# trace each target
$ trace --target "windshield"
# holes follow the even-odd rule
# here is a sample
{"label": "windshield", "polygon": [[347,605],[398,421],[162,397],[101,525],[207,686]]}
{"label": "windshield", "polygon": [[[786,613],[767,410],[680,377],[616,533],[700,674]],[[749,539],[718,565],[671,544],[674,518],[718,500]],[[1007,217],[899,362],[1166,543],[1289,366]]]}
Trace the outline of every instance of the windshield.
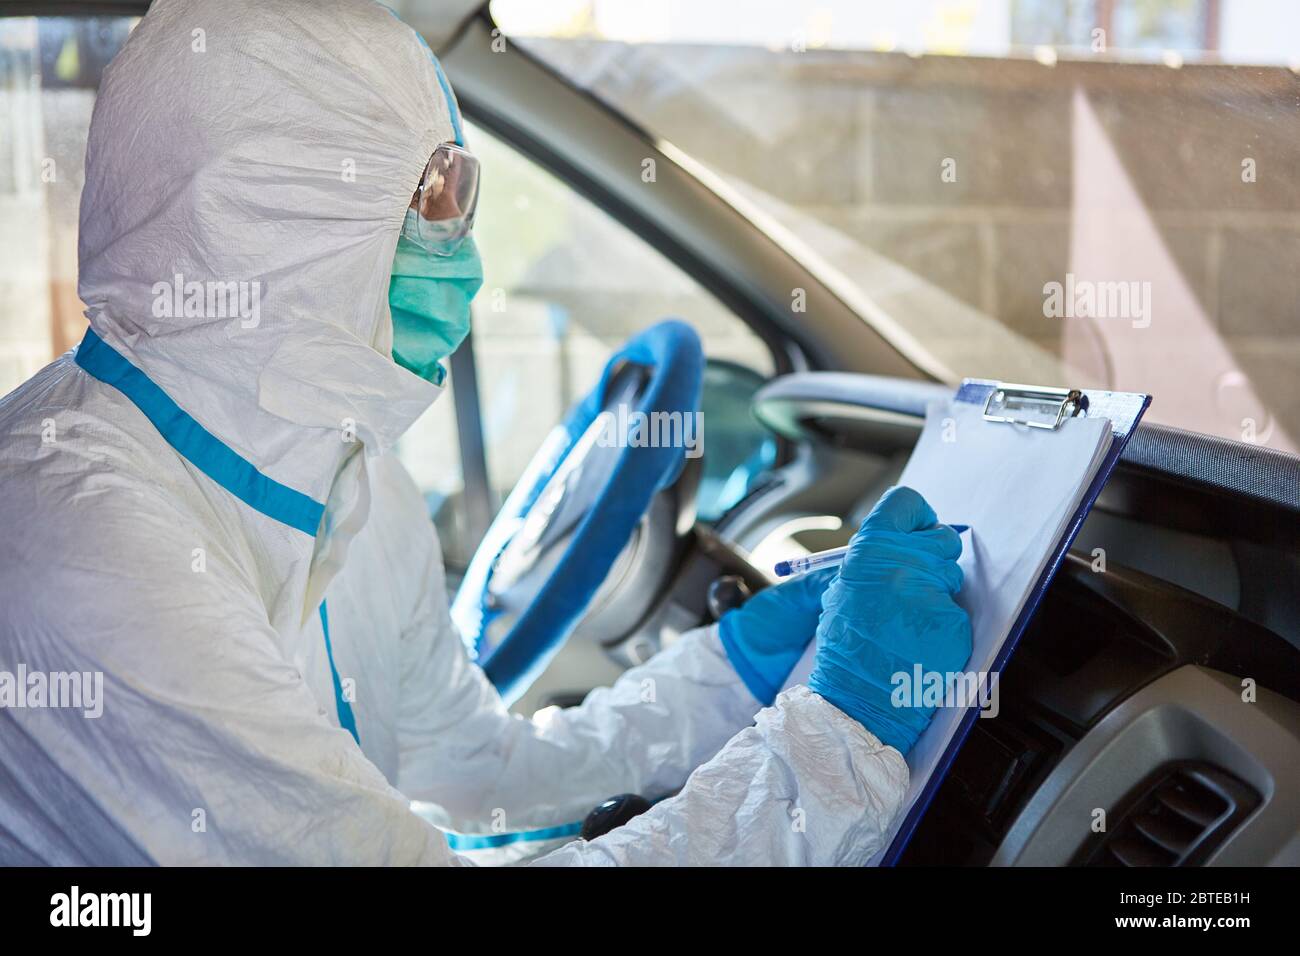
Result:
{"label": "windshield", "polygon": [[1288,0],[924,0],[864,4],[854,0],[641,3],[636,0],[495,0],[490,9],[505,34],[707,170],[726,192],[903,351],[942,379],[978,376],[1014,381],[1150,391],[1152,420],[1292,452],[1300,435],[1300,123],[1300,5]]}

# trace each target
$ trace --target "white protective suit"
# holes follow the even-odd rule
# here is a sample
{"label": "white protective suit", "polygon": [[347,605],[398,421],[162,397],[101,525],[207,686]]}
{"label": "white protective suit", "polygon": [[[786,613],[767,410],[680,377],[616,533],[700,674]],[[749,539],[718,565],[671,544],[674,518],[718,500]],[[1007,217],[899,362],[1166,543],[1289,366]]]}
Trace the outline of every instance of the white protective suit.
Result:
{"label": "white protective suit", "polygon": [[[0,710],[0,863],[446,864],[464,862],[443,833],[565,835],[603,798],[627,791],[665,800],[604,839],[568,842],[539,861],[552,864],[862,863],[878,849],[908,783],[902,756],[802,686],[762,710],[731,668],[713,628],[700,629],[574,709],[513,717],[467,654],[449,619],[439,549],[420,495],[389,449],[439,391],[392,363],[386,290],[402,217],[424,165],[436,145],[451,138],[455,110],[428,49],[384,7],[359,0],[319,5],[303,0],[157,0],[105,75],[89,138],[81,214],[79,290],[93,329],[88,339],[0,402],[0,673],[102,673],[102,713],[10,701]],[[209,283],[251,283],[238,316],[215,307]],[[437,827],[411,810],[411,800],[429,802]],[[359,742],[339,721],[350,708]]]}

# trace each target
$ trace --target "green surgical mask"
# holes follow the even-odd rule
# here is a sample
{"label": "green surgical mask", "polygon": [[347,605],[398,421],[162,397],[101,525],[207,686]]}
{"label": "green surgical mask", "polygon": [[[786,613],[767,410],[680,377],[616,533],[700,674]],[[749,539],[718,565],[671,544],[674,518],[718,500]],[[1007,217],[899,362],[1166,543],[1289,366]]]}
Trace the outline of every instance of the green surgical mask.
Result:
{"label": "green surgical mask", "polygon": [[470,303],[483,282],[482,265],[472,237],[466,239],[455,254],[445,257],[433,255],[403,236],[399,238],[389,286],[389,302],[393,325],[392,355],[397,364],[430,382],[441,384],[445,374],[440,362],[456,349],[469,332],[471,316]]}

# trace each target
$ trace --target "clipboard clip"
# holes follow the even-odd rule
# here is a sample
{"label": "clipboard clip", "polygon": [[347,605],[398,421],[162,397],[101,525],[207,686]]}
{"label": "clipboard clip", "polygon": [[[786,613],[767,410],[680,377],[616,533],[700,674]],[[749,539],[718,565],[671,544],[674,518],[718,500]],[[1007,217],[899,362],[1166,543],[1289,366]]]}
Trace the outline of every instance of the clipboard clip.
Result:
{"label": "clipboard clip", "polygon": [[986,421],[1007,423],[1048,430],[1057,430],[1065,420],[1087,410],[1087,398],[1080,390],[999,383],[993,386],[985,403],[983,417]]}

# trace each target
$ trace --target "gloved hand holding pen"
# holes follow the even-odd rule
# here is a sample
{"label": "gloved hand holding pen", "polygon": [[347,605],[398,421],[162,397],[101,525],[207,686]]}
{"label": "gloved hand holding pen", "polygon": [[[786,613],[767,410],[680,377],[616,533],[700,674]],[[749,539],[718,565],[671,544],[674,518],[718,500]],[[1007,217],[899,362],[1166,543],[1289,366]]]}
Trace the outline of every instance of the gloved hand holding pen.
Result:
{"label": "gloved hand holding pen", "polygon": [[803,655],[816,629],[821,611],[824,592],[839,570],[835,567],[828,567],[794,577],[759,592],[739,608],[728,612],[720,621],[719,635],[730,662],[749,690],[765,706],[771,706],[791,672]]}
{"label": "gloved hand holding pen", "polygon": [[906,754],[929,722],[934,709],[920,706],[916,700],[898,708],[891,699],[891,678],[896,672],[910,673],[918,662],[926,672],[953,672],[965,666],[973,647],[969,615],[952,600],[962,585],[963,574],[957,563],[963,545],[954,529],[937,523],[935,512],[918,492],[906,487],[894,487],[882,497],[851,541],[847,557],[823,597],[823,610],[818,624],[816,661],[808,686],[891,746]]}

